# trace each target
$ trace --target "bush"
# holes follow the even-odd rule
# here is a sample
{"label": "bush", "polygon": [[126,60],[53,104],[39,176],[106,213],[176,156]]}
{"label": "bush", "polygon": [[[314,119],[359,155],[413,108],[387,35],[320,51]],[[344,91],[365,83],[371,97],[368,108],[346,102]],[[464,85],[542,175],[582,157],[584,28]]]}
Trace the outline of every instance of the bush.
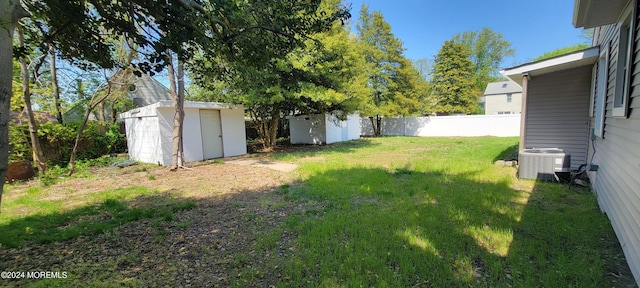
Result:
{"label": "bush", "polygon": [[29,133],[27,125],[18,125],[11,123],[9,127],[9,162],[16,162],[22,160],[32,160],[30,140],[29,139]]}
{"label": "bush", "polygon": [[[106,154],[124,152],[126,149],[126,139],[124,134],[120,132],[119,125],[105,122],[100,122],[92,121],[87,123],[80,141],[76,157],[77,160],[88,159],[94,159]],[[38,135],[45,159],[50,165],[56,165],[67,166],[71,152],[75,143],[76,132],[81,123],[73,123],[63,124],[47,122],[39,125]],[[10,161],[27,160],[32,160],[31,146],[27,124],[12,124],[9,129],[10,141],[10,151],[9,157]]]}

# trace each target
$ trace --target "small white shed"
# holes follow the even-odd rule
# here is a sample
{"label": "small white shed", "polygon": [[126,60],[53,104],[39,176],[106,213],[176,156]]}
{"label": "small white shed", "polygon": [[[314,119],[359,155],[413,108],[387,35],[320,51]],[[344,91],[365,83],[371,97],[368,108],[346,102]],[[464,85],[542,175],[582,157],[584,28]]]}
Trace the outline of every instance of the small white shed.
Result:
{"label": "small white shed", "polygon": [[[209,159],[247,154],[246,143],[246,137],[243,106],[219,103],[185,101],[184,106],[183,141],[185,161],[199,161]],[[174,111],[171,101],[164,100],[153,104],[128,111],[120,114],[120,118],[125,124],[127,143],[130,158],[139,161],[149,163],[156,163],[167,166],[171,164],[172,154],[172,138]]]}
{"label": "small white shed", "polygon": [[346,120],[340,120],[335,115],[329,114],[321,114],[292,116],[288,117],[290,125],[290,142],[293,144],[328,144],[358,139],[360,138],[360,132],[359,113],[348,114]]}

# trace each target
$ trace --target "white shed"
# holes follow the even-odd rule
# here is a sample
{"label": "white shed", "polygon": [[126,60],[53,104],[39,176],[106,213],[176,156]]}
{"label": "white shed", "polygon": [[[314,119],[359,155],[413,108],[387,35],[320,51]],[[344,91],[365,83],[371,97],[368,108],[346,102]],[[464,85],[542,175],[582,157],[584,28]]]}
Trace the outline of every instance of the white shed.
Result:
{"label": "white shed", "polygon": [[321,114],[294,116],[288,117],[290,124],[290,142],[293,144],[329,144],[339,142],[352,140],[360,138],[360,132],[359,113],[347,115],[347,120],[339,120],[335,115],[329,114]]}
{"label": "white shed", "polygon": [[[244,108],[240,105],[234,105],[219,103],[185,101],[184,106],[183,141],[185,161],[199,161],[209,159],[247,154],[244,116]],[[164,100],[153,104],[128,111],[120,114],[120,118],[125,122],[128,151],[131,159],[149,163],[156,163],[167,166],[171,164],[172,154],[172,136],[174,112],[171,101]]]}

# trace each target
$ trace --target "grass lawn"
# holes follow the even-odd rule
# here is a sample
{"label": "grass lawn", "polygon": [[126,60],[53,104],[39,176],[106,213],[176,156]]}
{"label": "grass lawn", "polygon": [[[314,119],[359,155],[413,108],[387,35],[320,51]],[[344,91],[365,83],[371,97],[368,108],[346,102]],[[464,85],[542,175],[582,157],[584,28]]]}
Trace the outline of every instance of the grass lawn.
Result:
{"label": "grass lawn", "polygon": [[[247,178],[247,184],[233,186],[210,175],[193,176],[194,171],[180,171],[181,178],[152,166],[130,173],[141,180],[129,186],[119,181],[121,187],[65,196],[58,184],[45,187],[17,185],[6,190],[0,219],[0,271],[13,271],[35,267],[46,271],[54,268],[30,265],[19,254],[40,247],[71,249],[78,242],[88,242],[83,247],[111,247],[135,255],[124,259],[95,250],[96,258],[84,258],[88,264],[71,263],[59,254],[43,262],[73,274],[67,279],[6,281],[0,278],[0,284],[103,286],[108,279],[120,286],[154,286],[158,283],[183,286],[370,287],[631,287],[635,285],[609,221],[599,210],[595,196],[586,189],[557,184],[516,179],[516,168],[496,166],[492,162],[513,153],[517,138],[424,138],[391,137],[356,141],[320,147],[304,146],[259,157],[299,164],[298,170],[286,177],[271,171],[254,175],[254,170],[235,170],[237,165],[218,163],[211,171],[236,180]],[[112,259],[102,273],[96,272],[101,262],[94,259]],[[238,191],[236,196],[222,196],[216,191]],[[182,271],[188,271],[192,281],[183,282]],[[165,268],[149,268],[154,261],[162,262]],[[159,257],[166,250],[177,249],[177,253]],[[219,278],[198,281],[214,273]],[[133,267],[147,267],[136,272]],[[145,253],[147,245],[154,251]],[[190,254],[181,249],[198,251]],[[266,187],[257,182],[270,182]]]}

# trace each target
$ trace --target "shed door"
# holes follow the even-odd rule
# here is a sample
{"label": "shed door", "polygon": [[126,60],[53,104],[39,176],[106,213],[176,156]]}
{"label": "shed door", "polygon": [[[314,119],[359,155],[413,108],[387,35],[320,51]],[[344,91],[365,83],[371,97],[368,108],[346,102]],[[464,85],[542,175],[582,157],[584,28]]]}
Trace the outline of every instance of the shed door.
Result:
{"label": "shed door", "polygon": [[220,116],[220,110],[200,110],[200,120],[204,159],[219,158],[223,156],[222,140],[223,142]]}

